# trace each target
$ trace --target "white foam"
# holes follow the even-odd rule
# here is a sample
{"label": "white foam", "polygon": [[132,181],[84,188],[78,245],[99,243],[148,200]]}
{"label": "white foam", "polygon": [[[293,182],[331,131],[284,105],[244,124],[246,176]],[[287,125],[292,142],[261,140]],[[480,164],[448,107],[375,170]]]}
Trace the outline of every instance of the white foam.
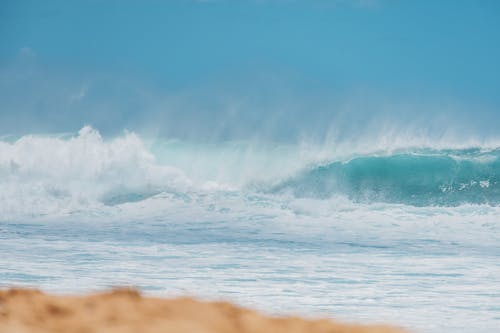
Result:
{"label": "white foam", "polygon": [[[85,126],[75,135],[54,136],[28,135],[13,141],[0,141],[0,219],[22,218],[23,216],[64,215],[77,211],[99,211],[105,215],[111,209],[105,204],[114,204],[143,199],[156,194],[169,192],[184,196],[191,192],[201,195],[205,193],[236,191],[258,192],[258,188],[266,188],[296,174],[302,170],[337,160],[344,160],[364,154],[387,155],[398,149],[410,151],[412,146],[428,147],[476,147],[480,145],[483,152],[494,150],[495,142],[474,141],[450,144],[445,138],[433,144],[421,138],[401,135],[398,140],[393,132],[374,140],[361,140],[345,142],[335,141],[335,137],[320,144],[314,144],[304,141],[297,145],[243,142],[229,142],[217,144],[198,144],[175,141],[155,141],[148,147],[138,135],[128,132],[106,141],[93,127]],[[484,188],[490,185],[483,181],[480,186]]]}
{"label": "white foam", "polygon": [[0,218],[4,218],[18,214],[30,215],[59,213],[99,205],[103,197],[115,194],[151,192],[173,189],[183,189],[191,185],[189,180],[182,171],[168,166],[161,166],[156,163],[155,158],[144,146],[141,140],[133,133],[128,133],[106,142],[98,132],[87,126],[80,130],[78,134],[68,139],[42,136],[25,136],[12,143],[0,142],[0,200],[2,207]]}

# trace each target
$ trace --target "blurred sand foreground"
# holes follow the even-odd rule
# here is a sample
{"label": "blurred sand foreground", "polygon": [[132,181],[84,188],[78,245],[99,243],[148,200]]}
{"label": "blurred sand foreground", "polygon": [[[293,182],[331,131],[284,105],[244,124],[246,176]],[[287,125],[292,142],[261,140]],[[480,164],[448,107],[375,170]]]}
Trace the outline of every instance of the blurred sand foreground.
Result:
{"label": "blurred sand foreground", "polygon": [[169,299],[142,297],[137,291],[124,289],[86,296],[53,296],[34,290],[12,289],[8,290],[0,290],[0,333],[54,332],[76,332],[80,333],[103,332],[123,333],[127,332],[148,333],[164,332],[175,333],[185,332],[194,333],[227,333],[231,332],[254,333],[371,333],[396,333],[400,330],[383,326],[361,326],[342,324],[327,320],[306,320],[294,317],[286,317],[282,318],[270,317],[223,302],[202,302],[187,298]]}

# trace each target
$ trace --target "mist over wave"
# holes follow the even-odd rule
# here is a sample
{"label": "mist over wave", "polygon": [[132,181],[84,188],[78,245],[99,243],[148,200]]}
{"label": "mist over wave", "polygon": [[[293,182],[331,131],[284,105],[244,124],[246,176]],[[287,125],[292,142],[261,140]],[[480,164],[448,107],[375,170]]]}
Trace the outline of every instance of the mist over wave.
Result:
{"label": "mist over wave", "polygon": [[414,141],[407,148],[400,142],[380,151],[378,144],[360,146],[341,144],[328,147],[306,144],[293,145],[279,144],[253,144],[246,142],[232,142],[217,144],[198,144],[179,141],[157,140],[147,144],[131,131],[107,140],[103,139],[97,130],[87,126],[81,129],[77,135],[42,136],[28,135],[13,141],[0,140],[0,200],[2,204],[1,219],[29,215],[64,214],[69,212],[90,209],[102,209],[131,202],[139,202],[164,193],[182,196],[222,193],[252,193],[277,200],[281,197],[307,198],[322,200],[342,197],[354,203],[391,203],[421,206],[453,206],[465,204],[485,204],[494,206],[500,204],[500,149],[492,145],[469,147],[461,146],[445,149],[444,142],[433,148]]}

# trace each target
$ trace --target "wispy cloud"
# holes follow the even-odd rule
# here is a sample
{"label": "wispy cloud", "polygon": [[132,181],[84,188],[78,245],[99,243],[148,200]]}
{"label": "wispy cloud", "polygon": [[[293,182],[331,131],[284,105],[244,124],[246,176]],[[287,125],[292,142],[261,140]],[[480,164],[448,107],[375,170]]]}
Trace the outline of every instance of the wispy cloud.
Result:
{"label": "wispy cloud", "polygon": [[85,98],[87,94],[88,87],[87,85],[83,85],[82,87],[69,97],[70,101],[73,102],[78,102]]}
{"label": "wispy cloud", "polygon": [[19,56],[23,58],[32,58],[36,57],[36,53],[35,52],[32,48],[26,46],[19,49]]}

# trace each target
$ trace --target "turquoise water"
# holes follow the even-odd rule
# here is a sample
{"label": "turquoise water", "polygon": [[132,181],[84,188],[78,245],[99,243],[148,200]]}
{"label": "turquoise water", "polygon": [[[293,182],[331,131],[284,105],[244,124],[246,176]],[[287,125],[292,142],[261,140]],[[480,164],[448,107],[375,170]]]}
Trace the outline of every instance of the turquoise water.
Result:
{"label": "turquoise water", "polygon": [[145,141],[131,132],[111,139],[104,139],[92,128],[86,127],[76,135],[26,136],[0,142],[0,287],[31,286],[64,293],[100,290],[119,285],[132,285],[151,295],[171,296],[188,294],[211,299],[226,299],[272,314],[297,314],[309,316],[329,316],[350,321],[395,323],[419,332],[494,332],[500,325],[500,149],[495,145],[425,147],[414,143],[380,151],[379,147],[350,150],[337,146],[286,145],[230,142],[213,145],[174,141]]}
{"label": "turquoise water", "polygon": [[498,205],[500,201],[500,149],[483,152],[478,148],[457,150],[416,150],[411,153],[398,153],[387,156],[369,156],[357,157],[345,162],[332,162],[325,165],[315,166],[286,181],[275,187],[276,191],[291,189],[296,196],[323,198],[334,196],[340,193],[357,202],[386,202],[399,203],[420,206],[456,206],[462,204],[483,204]]}

